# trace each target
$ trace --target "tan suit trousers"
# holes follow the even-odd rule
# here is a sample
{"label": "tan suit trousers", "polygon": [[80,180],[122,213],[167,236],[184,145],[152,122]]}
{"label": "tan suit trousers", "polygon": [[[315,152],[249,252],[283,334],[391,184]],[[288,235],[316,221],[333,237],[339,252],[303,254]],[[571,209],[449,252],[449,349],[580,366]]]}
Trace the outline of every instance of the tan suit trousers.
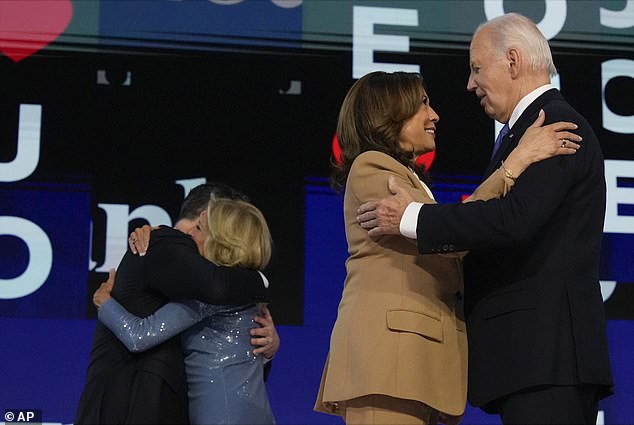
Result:
{"label": "tan suit trousers", "polygon": [[343,411],[342,415],[347,425],[367,425],[371,424],[380,425],[434,425],[440,422],[452,425],[457,425],[463,416],[458,417],[445,415],[441,413],[437,410],[419,401],[397,398],[379,394],[373,394],[346,401],[341,407]]}

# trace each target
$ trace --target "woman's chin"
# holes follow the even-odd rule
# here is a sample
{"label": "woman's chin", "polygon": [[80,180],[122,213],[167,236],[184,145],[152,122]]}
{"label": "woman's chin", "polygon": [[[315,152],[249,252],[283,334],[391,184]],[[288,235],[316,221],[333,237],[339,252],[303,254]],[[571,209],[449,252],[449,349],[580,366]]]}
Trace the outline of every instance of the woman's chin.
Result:
{"label": "woman's chin", "polygon": [[414,154],[416,159],[421,156],[429,153],[435,150],[435,144],[433,147],[419,151],[420,152],[415,152],[415,154]]}

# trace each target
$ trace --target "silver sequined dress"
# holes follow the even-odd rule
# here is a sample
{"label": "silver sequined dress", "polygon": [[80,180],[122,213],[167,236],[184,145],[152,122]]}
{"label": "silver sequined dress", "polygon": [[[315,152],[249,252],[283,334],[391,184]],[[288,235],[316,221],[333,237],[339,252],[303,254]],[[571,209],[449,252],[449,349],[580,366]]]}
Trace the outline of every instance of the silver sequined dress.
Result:
{"label": "silver sequined dress", "polygon": [[189,409],[189,419],[192,424],[275,424],[264,383],[262,358],[253,356],[249,330],[258,325],[252,320],[258,311],[254,305],[232,306],[222,306],[206,304],[195,300],[169,303],[157,310],[155,314],[142,319],[132,315],[112,298],[102,305],[99,311],[99,318],[122,342],[131,351],[144,351],[181,333],[181,340],[184,351],[188,385]]}

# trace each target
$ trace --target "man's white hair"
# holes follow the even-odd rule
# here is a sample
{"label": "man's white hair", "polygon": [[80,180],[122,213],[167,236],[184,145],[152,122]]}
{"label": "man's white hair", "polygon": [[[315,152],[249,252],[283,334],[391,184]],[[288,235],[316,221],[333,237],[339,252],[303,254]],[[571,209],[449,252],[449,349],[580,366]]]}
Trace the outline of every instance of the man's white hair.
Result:
{"label": "man's white hair", "polygon": [[528,61],[530,68],[536,72],[547,71],[552,78],[558,74],[554,64],[551,51],[548,42],[539,29],[536,24],[526,17],[516,13],[507,13],[483,23],[476,29],[474,36],[480,31],[485,28],[489,29],[493,44],[492,48],[497,49],[499,53],[504,55],[511,48],[518,49]]}

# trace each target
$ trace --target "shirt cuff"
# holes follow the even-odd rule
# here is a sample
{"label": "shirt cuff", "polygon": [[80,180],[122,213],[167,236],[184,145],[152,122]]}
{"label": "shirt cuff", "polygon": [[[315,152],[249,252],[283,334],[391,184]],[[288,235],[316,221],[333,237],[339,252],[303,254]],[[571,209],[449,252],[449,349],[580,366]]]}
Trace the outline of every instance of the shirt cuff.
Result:
{"label": "shirt cuff", "polygon": [[404,212],[400,222],[399,229],[401,234],[406,237],[413,239],[417,239],[417,226],[419,211],[423,204],[418,202],[411,202],[407,207]]}
{"label": "shirt cuff", "polygon": [[269,286],[269,282],[265,275],[261,272],[262,271],[257,270],[260,275],[262,278],[265,288],[268,288]]}

